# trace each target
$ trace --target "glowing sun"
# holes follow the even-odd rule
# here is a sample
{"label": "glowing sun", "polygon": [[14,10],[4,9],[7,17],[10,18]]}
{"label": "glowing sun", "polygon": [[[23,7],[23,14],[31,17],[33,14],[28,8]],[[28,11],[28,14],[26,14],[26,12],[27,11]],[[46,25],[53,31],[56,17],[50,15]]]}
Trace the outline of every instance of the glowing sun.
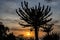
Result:
{"label": "glowing sun", "polygon": [[26,35],[29,36],[31,35],[30,32],[26,32]]}
{"label": "glowing sun", "polygon": [[32,33],[30,32],[25,32],[24,35],[26,37],[32,37]]}

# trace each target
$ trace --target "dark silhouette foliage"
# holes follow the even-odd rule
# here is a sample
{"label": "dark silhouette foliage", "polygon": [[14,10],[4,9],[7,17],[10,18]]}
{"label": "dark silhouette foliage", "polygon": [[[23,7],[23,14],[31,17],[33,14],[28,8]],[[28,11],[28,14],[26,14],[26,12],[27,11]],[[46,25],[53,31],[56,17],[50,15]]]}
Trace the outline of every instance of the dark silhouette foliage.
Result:
{"label": "dark silhouette foliage", "polygon": [[8,40],[16,40],[15,34],[14,36],[13,33],[11,33],[7,36]]}
{"label": "dark silhouette foliage", "polygon": [[0,23],[0,40],[4,40],[7,39],[7,33],[5,33],[9,30],[7,26],[6,28],[1,21]]}
{"label": "dark silhouette foliage", "polygon": [[[38,6],[35,5],[35,7],[29,8],[28,6],[28,2],[24,1],[24,2],[25,3],[21,2],[21,7],[23,8],[19,8],[19,10],[16,9],[16,13],[20,16],[21,19],[28,23],[27,25],[29,26],[31,25],[31,27],[33,27],[35,30],[35,35],[36,39],[34,40],[38,40],[38,31],[42,24],[43,25],[47,23],[53,19],[51,18],[49,19],[47,18],[53,14],[49,11],[51,11],[51,7],[48,6],[45,8],[44,4],[42,8],[40,5],[40,2]],[[23,23],[22,26],[24,25]],[[29,25],[29,24],[30,24],[30,25]]]}
{"label": "dark silhouette foliage", "polygon": [[47,33],[49,36],[49,34],[53,29],[53,25],[55,24],[47,24],[41,27],[45,30],[42,30],[42,31]]}
{"label": "dark silhouette foliage", "polygon": [[24,35],[21,35],[17,38],[20,40],[24,40],[26,39],[22,36]]}
{"label": "dark silhouette foliage", "polygon": [[9,28],[4,26],[2,22],[0,22],[0,40],[15,40],[16,36],[15,38],[15,35],[11,34],[13,33],[7,34],[7,31],[9,31]]}
{"label": "dark silhouette foliage", "polygon": [[49,35],[47,35],[42,39],[45,40],[59,40],[60,38],[60,36],[58,34],[54,33],[53,33]]}

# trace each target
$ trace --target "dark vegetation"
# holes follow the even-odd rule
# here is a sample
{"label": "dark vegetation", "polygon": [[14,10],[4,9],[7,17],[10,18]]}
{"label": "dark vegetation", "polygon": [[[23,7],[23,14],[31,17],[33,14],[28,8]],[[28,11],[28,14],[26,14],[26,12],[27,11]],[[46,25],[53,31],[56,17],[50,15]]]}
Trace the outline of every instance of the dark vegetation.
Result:
{"label": "dark vegetation", "polygon": [[[0,40],[34,40],[34,38],[31,37],[30,38],[24,38],[23,35],[21,35],[17,37],[12,33],[7,34],[7,30],[9,32],[9,28],[4,26],[2,22],[0,22]],[[47,35],[45,37],[44,36],[42,40],[59,40],[60,39],[60,36],[57,33],[52,33],[50,34],[47,32]],[[51,32],[50,30],[49,32]],[[47,30],[45,29],[45,30]],[[45,31],[44,31],[45,32]],[[49,34],[49,35],[48,35]]]}
{"label": "dark vegetation", "polygon": [[48,27],[44,27],[43,26],[44,30],[42,30],[48,34],[42,39],[45,40],[59,40],[60,38],[60,36],[56,33],[50,32],[54,29],[52,28],[54,24],[48,24]]}
{"label": "dark vegetation", "polygon": [[[49,11],[51,11],[51,7],[48,6],[45,8],[44,4],[42,8],[40,5],[40,2],[38,6],[36,5],[33,7],[29,8],[28,6],[28,2],[24,1],[24,2],[25,3],[21,2],[21,7],[23,8],[19,8],[19,10],[16,9],[16,13],[17,13],[19,17],[20,15],[21,20],[23,20],[28,23],[27,24],[26,27],[27,25],[30,26],[31,25],[31,27],[35,29],[35,40],[39,40],[38,37],[38,33],[40,26],[41,28],[43,24],[44,25],[48,23],[48,22],[52,20],[52,18],[48,19],[48,17],[52,15],[52,12]],[[23,23],[22,25],[24,25]],[[20,22],[20,24],[21,24],[21,23]],[[30,25],[29,25],[29,24],[30,24]]]}
{"label": "dark vegetation", "polygon": [[4,26],[2,22],[0,22],[0,40],[22,40],[26,39],[22,36],[17,37],[12,33],[7,34],[7,30],[9,33],[9,28]]}
{"label": "dark vegetation", "polygon": [[54,33],[51,33],[53,34],[47,35],[42,39],[45,40],[60,40],[60,38],[58,34]]}
{"label": "dark vegetation", "polygon": [[[45,8],[44,4],[43,7],[41,7],[39,2],[39,5],[31,8],[28,7],[28,2],[24,1],[24,2],[25,3],[21,2],[22,10],[20,7],[18,11],[16,8],[16,13],[20,16],[21,20],[23,20],[28,23],[26,25],[24,24],[18,23],[21,25],[25,27],[27,27],[31,26],[31,28],[36,29],[34,30],[35,32],[35,40],[39,40],[38,36],[39,28],[41,27],[45,30],[41,30],[47,33],[47,35],[41,40],[59,40],[59,35],[54,33],[50,34],[50,32],[54,29],[52,28],[54,24],[48,24],[48,22],[49,22],[53,19],[51,18],[49,19],[47,18],[53,14],[49,11],[51,11],[51,7],[48,6]],[[0,40],[27,40],[25,39],[30,40],[34,40],[34,38],[28,38],[30,39],[25,38],[22,36],[17,37],[12,33],[7,34],[7,30],[9,33],[9,28],[4,26],[2,22],[0,22]],[[32,29],[30,30],[33,31]]]}
{"label": "dark vegetation", "polygon": [[0,22],[0,40],[6,40],[4,39],[9,40],[14,40],[15,38],[15,37],[11,32],[8,36],[7,31],[9,31],[9,28],[4,26],[2,22]]}

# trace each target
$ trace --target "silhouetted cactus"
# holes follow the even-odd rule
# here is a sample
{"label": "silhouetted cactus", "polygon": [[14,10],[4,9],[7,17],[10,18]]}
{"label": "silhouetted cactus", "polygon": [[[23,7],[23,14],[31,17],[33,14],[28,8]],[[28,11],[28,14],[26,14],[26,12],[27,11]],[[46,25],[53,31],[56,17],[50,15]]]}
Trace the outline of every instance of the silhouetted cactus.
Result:
{"label": "silhouetted cactus", "polygon": [[[21,6],[22,6],[22,8],[19,8],[19,10],[16,9],[16,13],[21,17],[22,20],[26,21],[28,24],[27,25],[30,26],[31,25],[31,27],[33,27],[35,29],[35,37],[37,38],[35,40],[38,40],[38,30],[39,30],[39,28],[41,27],[41,25],[45,24],[53,19],[52,18],[49,19],[47,19],[48,17],[51,16],[52,13],[49,12],[51,11],[51,7],[47,6],[46,9],[45,6],[43,5],[43,7],[40,6],[40,2],[38,6],[35,6],[35,7],[30,8],[28,7],[28,2],[24,1],[24,5],[23,5],[23,2],[21,2]],[[24,25],[23,23],[22,25]],[[29,24],[31,24],[29,25]]]}

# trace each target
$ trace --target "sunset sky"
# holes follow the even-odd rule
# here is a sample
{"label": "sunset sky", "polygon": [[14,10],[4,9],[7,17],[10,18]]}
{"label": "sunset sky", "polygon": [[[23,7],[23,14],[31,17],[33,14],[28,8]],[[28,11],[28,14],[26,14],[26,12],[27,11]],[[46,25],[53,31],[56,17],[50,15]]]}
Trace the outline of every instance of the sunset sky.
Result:
{"label": "sunset sky", "polygon": [[[17,23],[21,21],[19,18],[20,18],[16,13],[16,9],[17,9],[22,6],[20,6],[21,1],[24,1],[24,0],[0,0],[0,22],[3,22],[5,26],[8,26],[10,28],[15,29],[13,30],[21,28],[22,26]],[[25,0],[26,1],[28,1],[29,5],[29,7],[31,7],[35,5],[38,5],[38,2],[40,2],[42,7],[42,5],[48,6],[47,5],[51,6],[51,10],[52,9],[51,11],[54,13],[50,16],[53,18],[52,22],[57,21],[59,22],[57,23],[55,23],[55,27],[56,25],[55,30],[56,30],[60,32],[59,30],[60,28],[60,0],[53,0],[49,2],[45,0]]]}

